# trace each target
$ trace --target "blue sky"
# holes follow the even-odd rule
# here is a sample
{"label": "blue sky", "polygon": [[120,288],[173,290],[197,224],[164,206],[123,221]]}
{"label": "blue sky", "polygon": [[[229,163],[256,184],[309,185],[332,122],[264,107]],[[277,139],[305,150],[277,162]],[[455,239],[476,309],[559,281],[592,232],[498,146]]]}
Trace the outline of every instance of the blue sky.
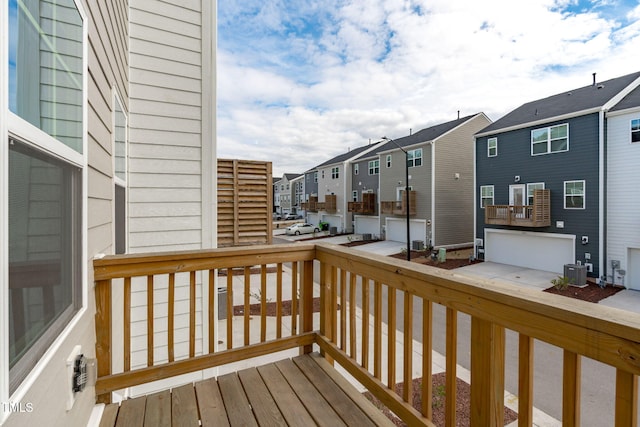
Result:
{"label": "blue sky", "polygon": [[218,157],[272,161],[274,176],[290,173],[301,173],[332,157],[385,136],[397,138],[431,125],[455,119],[459,110],[462,116],[482,111],[493,121],[525,102],[590,84],[595,71],[599,81],[640,70],[640,1],[502,0],[326,0],[320,1],[260,0],[228,0],[218,3]]}

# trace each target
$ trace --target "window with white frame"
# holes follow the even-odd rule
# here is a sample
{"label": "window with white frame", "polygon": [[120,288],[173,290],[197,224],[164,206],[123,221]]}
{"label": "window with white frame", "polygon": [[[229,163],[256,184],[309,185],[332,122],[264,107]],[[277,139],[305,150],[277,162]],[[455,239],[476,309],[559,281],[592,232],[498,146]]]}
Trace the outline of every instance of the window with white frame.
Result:
{"label": "window with white frame", "polygon": [[486,185],[480,187],[480,208],[484,208],[487,206],[494,205],[494,185]]}
{"label": "window with white frame", "polygon": [[331,178],[334,179],[338,179],[339,177],[339,167],[333,167],[331,170]]}
{"label": "window with white frame", "polygon": [[631,120],[631,142],[633,143],[640,142],[640,119],[635,119]]}
{"label": "window with white frame", "polygon": [[546,184],[542,183],[528,183],[527,186],[527,205],[531,206],[532,204],[533,206],[534,191],[538,189],[544,189]]}
{"label": "window with white frame", "polygon": [[321,178],[324,179],[325,177],[325,172],[323,169],[321,172]]}
{"label": "window with white frame", "polygon": [[531,156],[553,153],[564,152],[569,150],[569,133],[568,124],[563,124],[542,128],[531,130]]}
{"label": "window with white frame", "polygon": [[392,164],[392,156],[393,155],[390,154],[386,155],[386,166],[387,168],[391,168]]}
{"label": "window with white frame", "polygon": [[86,103],[84,47],[86,43],[83,17],[73,0],[47,1],[13,1],[9,2],[8,25],[9,39],[8,72],[8,100],[8,128],[12,136],[2,135],[3,141],[8,141],[1,152],[7,155],[8,172],[0,180],[8,190],[8,240],[6,244],[8,268],[8,285],[9,311],[0,314],[8,317],[8,334],[0,336],[0,349],[8,349],[9,366],[0,366],[0,375],[9,377],[9,392],[13,392],[27,376],[81,307],[83,291],[82,269],[84,220],[83,197],[86,142],[84,120]]}
{"label": "window with white frame", "polygon": [[379,174],[379,160],[373,160],[368,162],[368,174],[371,175],[375,175]]}
{"label": "window with white frame", "polygon": [[422,165],[422,148],[418,148],[420,149],[411,150],[407,151],[407,154],[408,160],[407,160],[409,167],[417,167]]}
{"label": "window with white frame", "polygon": [[355,175],[358,175],[359,173],[359,164],[355,163],[357,164],[354,164],[354,166],[353,170]]}
{"label": "window with white frame", "polygon": [[118,97],[114,95],[114,169],[115,173],[114,182],[114,221],[115,243],[115,254],[124,254],[126,251],[126,217],[127,195],[127,165],[128,161],[127,148],[127,119]]}
{"label": "window with white frame", "polygon": [[497,156],[498,152],[498,141],[496,137],[492,137],[494,138],[489,138],[487,141],[487,145],[488,157],[493,157]]}
{"label": "window with white frame", "polygon": [[314,183],[317,183],[318,181],[318,172],[316,172],[318,171],[314,172],[313,176],[314,178]]}
{"label": "window with white frame", "polygon": [[564,209],[585,209],[585,180],[577,180],[575,181],[564,181]]}

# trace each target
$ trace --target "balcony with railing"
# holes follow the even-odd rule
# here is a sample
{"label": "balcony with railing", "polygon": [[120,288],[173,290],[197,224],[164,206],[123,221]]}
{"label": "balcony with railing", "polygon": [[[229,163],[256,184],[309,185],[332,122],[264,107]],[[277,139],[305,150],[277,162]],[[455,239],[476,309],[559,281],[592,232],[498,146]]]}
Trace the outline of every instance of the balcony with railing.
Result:
{"label": "balcony with railing", "polygon": [[337,196],[333,194],[328,194],[324,196],[326,197],[324,202],[319,202],[317,205],[318,211],[324,211],[328,213],[333,213],[337,212]]}
{"label": "balcony with railing", "polygon": [[[382,214],[401,215],[407,215],[406,206],[406,202],[405,191],[400,191],[400,201],[382,201],[380,209]],[[416,201],[417,199],[415,191],[409,191],[409,215],[415,215],[417,211],[416,208]]]}
{"label": "balcony with railing", "polygon": [[[113,391],[216,367],[230,372],[211,379],[108,405],[103,414],[104,425],[121,417],[173,420],[173,425],[216,423],[250,425],[266,416],[334,425],[339,421],[349,425],[382,425],[377,408],[361,403],[360,395],[335,369],[338,365],[408,425],[432,425],[432,342],[445,340],[445,425],[456,425],[456,385],[459,335],[458,316],[465,313],[470,321],[470,417],[472,426],[504,426],[506,331],[517,340],[518,380],[518,425],[527,426],[533,424],[534,341],[541,341],[560,348],[563,354],[561,390],[558,395],[564,425],[579,425],[581,403],[581,359],[590,358],[610,366],[615,388],[611,409],[616,425],[629,426],[637,423],[638,379],[640,372],[640,319],[637,315],[598,305],[511,285],[469,279],[452,272],[334,245],[299,243],[172,253],[110,256],[94,261],[98,374],[95,390],[100,402],[109,402]],[[422,406],[416,409],[410,403],[413,378],[420,378]],[[447,327],[434,328],[434,314],[443,311]],[[260,364],[251,358],[269,355],[276,363]],[[216,306],[227,311],[223,319],[213,313]],[[407,385],[399,395],[394,390],[399,381]],[[236,373],[238,361],[253,361]],[[349,414],[363,414],[355,424]],[[283,352],[294,350],[292,360]]]}
{"label": "balcony with railing", "polygon": [[357,202],[353,201],[348,203],[348,212],[372,215],[376,213],[376,204],[375,193],[362,193],[362,202]]}
{"label": "balcony with railing", "polygon": [[301,208],[306,211],[309,212],[318,212],[318,200],[317,196],[310,196],[308,202],[304,202],[301,204]]}
{"label": "balcony with railing", "polygon": [[533,204],[525,206],[509,205],[490,205],[485,207],[485,224],[514,226],[517,227],[547,227],[551,225],[550,210],[550,190],[546,189],[534,190]]}

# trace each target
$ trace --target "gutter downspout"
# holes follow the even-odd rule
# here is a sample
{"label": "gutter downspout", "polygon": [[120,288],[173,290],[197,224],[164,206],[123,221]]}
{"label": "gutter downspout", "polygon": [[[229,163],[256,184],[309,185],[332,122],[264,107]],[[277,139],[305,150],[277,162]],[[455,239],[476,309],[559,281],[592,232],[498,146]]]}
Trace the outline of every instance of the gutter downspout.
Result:
{"label": "gutter downspout", "polygon": [[599,275],[600,277],[604,276],[606,281],[605,260],[603,259],[605,255],[604,249],[605,223],[604,217],[605,211],[605,193],[606,189],[605,182],[605,149],[604,120],[605,113],[604,108],[599,111],[599,194],[599,248]]}
{"label": "gutter downspout", "polygon": [[435,156],[436,158],[435,146],[436,144],[434,140],[429,144],[431,147],[431,228],[431,244],[435,247],[436,237],[436,221],[435,217],[436,189],[435,179],[436,179],[435,169],[436,165]]}

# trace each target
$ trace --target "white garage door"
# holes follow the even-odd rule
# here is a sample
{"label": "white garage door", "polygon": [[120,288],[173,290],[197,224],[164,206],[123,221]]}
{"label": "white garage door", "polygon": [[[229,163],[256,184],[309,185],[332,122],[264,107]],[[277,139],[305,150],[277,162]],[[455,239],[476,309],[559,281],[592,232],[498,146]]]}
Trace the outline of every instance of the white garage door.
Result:
{"label": "white garage door", "polygon": [[[406,225],[406,219],[401,220],[393,218],[386,218],[386,234],[385,239],[400,242],[406,242],[407,238]],[[417,240],[426,241],[426,220],[410,220],[410,241]]]}
{"label": "white garage door", "polygon": [[316,213],[308,213],[306,216],[306,222],[307,222],[314,225],[318,225],[319,221],[319,215]]}
{"label": "white garage door", "polygon": [[575,236],[570,235],[546,233],[524,232],[485,229],[485,260],[488,261],[563,274],[565,264],[575,264]]}
{"label": "white garage door", "polygon": [[370,234],[377,237],[380,233],[379,222],[379,217],[359,216],[354,216],[354,234]]}
{"label": "white garage door", "polygon": [[325,215],[322,217],[322,221],[325,222],[329,223],[329,227],[336,227],[338,233],[341,233],[343,230],[342,222],[342,218],[341,216],[331,215]]}
{"label": "white garage door", "polygon": [[628,252],[628,256],[627,275],[625,284],[628,288],[636,290],[640,290],[640,249],[636,248],[629,248]]}

